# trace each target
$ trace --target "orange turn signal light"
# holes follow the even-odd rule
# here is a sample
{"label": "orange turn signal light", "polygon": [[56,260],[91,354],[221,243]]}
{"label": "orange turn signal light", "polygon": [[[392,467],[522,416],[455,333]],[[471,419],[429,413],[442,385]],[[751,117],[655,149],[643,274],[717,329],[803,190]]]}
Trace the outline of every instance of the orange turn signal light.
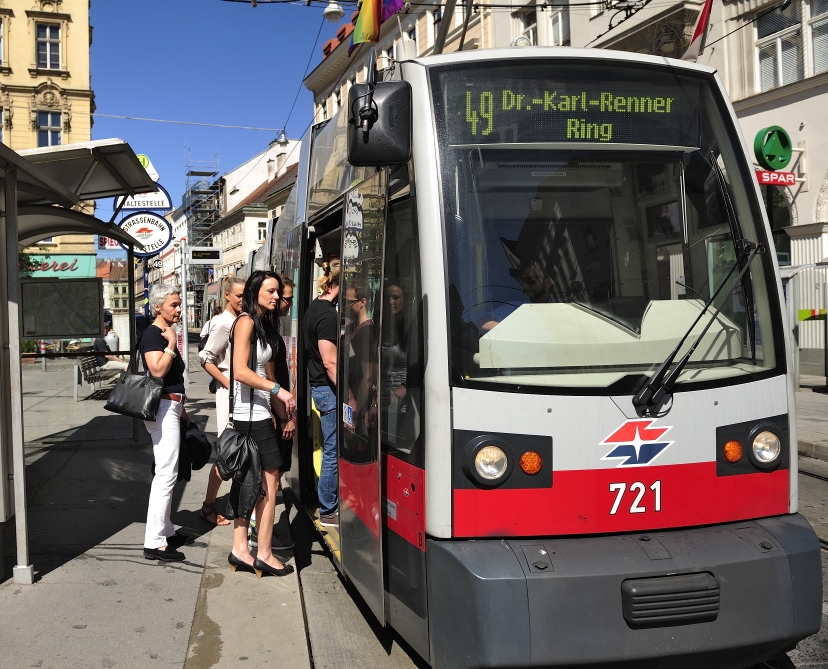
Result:
{"label": "orange turn signal light", "polygon": [[730,463],[736,463],[741,459],[743,452],[743,448],[740,442],[733,440],[729,440],[724,446],[723,450],[725,459]]}
{"label": "orange turn signal light", "polygon": [[522,454],[519,462],[519,466],[523,472],[529,475],[534,475],[541,471],[543,463],[541,455],[534,451],[527,451]]}

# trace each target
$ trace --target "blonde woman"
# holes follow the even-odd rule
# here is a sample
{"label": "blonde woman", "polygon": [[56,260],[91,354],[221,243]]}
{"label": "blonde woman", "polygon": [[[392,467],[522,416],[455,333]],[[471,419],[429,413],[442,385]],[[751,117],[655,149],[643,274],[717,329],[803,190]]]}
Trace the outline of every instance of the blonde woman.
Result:
{"label": "blonde woman", "polygon": [[330,265],[326,263],[323,268],[325,273],[318,279],[317,286],[321,294],[311,303],[305,314],[304,327],[309,377],[312,398],[319,413],[323,438],[322,460],[317,492],[320,505],[320,521],[322,525],[339,526],[336,432],[336,398],[338,319],[337,305],[340,291],[340,260],[334,260]]}
{"label": "blonde woman", "polygon": [[173,326],[181,321],[181,302],[178,287],[158,283],[151,288],[149,304],[155,319],[142,335],[139,347],[144,367],[153,377],[165,379],[156,421],[144,421],[152,440],[155,470],[150,493],[143,554],[145,558],[166,561],[182,561],[186,557],[176,549],[193,539],[175,531],[170,518],[173,489],[177,479],[180,441],[180,422],[190,422],[184,409],[185,391],[183,372],[185,367],[177,349],[177,334]]}
{"label": "blonde woman", "polygon": [[[230,364],[229,345],[229,332],[235,320],[241,312],[245,280],[239,277],[232,276],[225,279],[223,284],[226,309],[210,321],[210,332],[204,348],[199,355],[202,367],[216,382],[217,387],[215,395],[216,409],[217,435],[221,435],[228,422],[229,368]],[[223,526],[231,523],[216,510],[216,499],[222,481],[215,464],[211,471],[205,496],[200,515],[208,524]]]}

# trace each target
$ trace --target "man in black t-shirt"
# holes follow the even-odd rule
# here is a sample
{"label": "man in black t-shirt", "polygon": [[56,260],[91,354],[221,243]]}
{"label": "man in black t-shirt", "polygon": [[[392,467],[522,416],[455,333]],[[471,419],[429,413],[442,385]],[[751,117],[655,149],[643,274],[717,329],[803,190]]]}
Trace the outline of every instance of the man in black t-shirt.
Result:
{"label": "man in black t-shirt", "polygon": [[[113,369],[122,370],[124,371],[129,367],[127,362],[111,354],[111,349],[102,336],[93,340],[93,350],[102,354],[96,356],[99,367],[104,370]],[[105,323],[103,330],[104,338],[110,331],[109,325]],[[111,355],[104,355],[109,352]]]}
{"label": "man in black t-shirt", "polygon": [[[304,326],[306,340],[308,344],[308,367],[309,379],[311,387],[321,387],[326,386],[335,392],[336,384],[327,371],[320,352],[318,341],[327,341],[336,346],[338,338],[338,314],[336,308],[330,301],[316,298],[306,310]],[[335,379],[335,370],[332,375]]]}
{"label": "man in black t-shirt", "polygon": [[338,497],[338,479],[336,434],[337,408],[336,390],[337,368],[338,314],[335,305],[339,296],[339,260],[324,268],[326,272],[317,282],[322,293],[308,308],[305,314],[304,330],[308,372],[312,398],[319,413],[323,439],[321,470],[317,490],[320,507],[320,521],[322,525],[339,526]]}

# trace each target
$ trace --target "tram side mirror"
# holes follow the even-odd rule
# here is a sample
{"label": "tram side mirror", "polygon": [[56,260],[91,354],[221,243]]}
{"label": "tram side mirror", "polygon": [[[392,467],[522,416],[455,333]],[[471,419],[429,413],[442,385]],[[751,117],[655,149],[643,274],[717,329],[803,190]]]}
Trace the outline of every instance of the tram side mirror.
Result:
{"label": "tram side mirror", "polygon": [[410,84],[406,81],[390,81],[384,82],[354,84],[348,92],[348,161],[355,166],[388,166],[405,164],[411,159],[412,143],[412,98]]}

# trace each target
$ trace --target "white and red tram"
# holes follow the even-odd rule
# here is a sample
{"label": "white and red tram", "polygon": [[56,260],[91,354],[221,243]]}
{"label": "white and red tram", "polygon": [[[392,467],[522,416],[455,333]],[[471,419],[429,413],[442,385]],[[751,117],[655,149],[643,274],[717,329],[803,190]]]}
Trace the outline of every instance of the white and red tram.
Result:
{"label": "white and red tram", "polygon": [[[746,666],[779,655],[819,629],[822,611],[820,555],[817,537],[797,510],[796,419],[782,294],[767,221],[735,116],[715,70],[672,60],[599,50],[516,48],[422,58],[400,63],[386,81],[352,86],[347,108],[305,135],[297,185],[272,234],[270,267],[295,279],[297,299],[281,330],[288,341],[300,415],[290,487],[311,511],[315,502],[314,415],[305,373],[301,322],[322,260],[342,258],[338,399],[340,528],[323,532],[341,572],[352,581],[381,623],[393,626],[434,668],[537,667],[616,662],[647,666]],[[365,305],[371,345],[354,347],[353,300]]]}

